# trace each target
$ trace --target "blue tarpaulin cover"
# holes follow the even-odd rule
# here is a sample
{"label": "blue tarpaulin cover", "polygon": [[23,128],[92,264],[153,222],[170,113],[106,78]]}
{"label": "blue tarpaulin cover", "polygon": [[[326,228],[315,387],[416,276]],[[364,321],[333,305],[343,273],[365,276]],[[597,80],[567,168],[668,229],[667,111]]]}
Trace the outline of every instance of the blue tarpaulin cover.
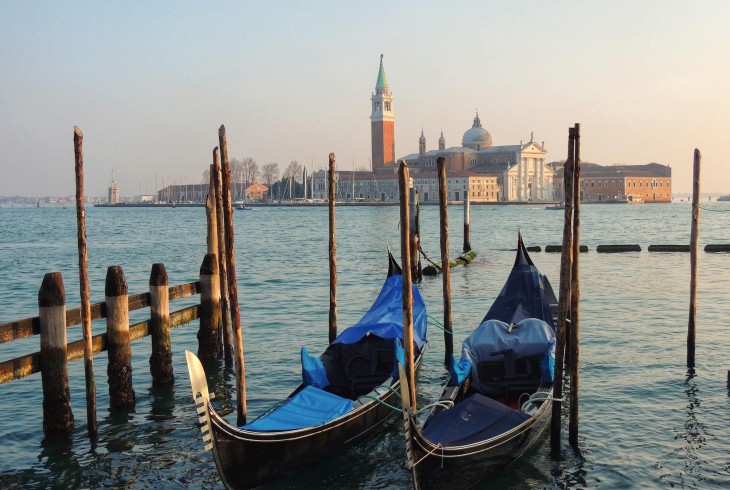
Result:
{"label": "blue tarpaulin cover", "polygon": [[353,401],[327,392],[312,386],[307,386],[274,410],[263,417],[242,427],[245,429],[255,431],[281,431],[305,428],[324,424],[353,410]]}
{"label": "blue tarpaulin cover", "polygon": [[503,433],[519,425],[529,418],[528,414],[510,408],[486,396],[477,393],[470,396],[450,409],[443,411],[428,419],[426,425],[422,428],[422,433],[429,441],[446,446],[460,446],[484,441]]}
{"label": "blue tarpaulin cover", "polygon": [[329,381],[327,375],[323,362],[320,358],[311,356],[306,348],[302,346],[301,351],[302,373],[304,385],[310,385],[322,389],[329,385]]}
{"label": "blue tarpaulin cover", "polygon": [[[340,343],[351,344],[356,342],[368,334],[373,334],[386,339],[403,338],[402,279],[402,275],[393,275],[387,278],[377,298],[366,314],[355,324],[346,329],[334,340],[333,344]],[[414,341],[420,350],[426,342],[427,320],[427,315],[424,301],[417,287],[413,285],[413,305]]]}

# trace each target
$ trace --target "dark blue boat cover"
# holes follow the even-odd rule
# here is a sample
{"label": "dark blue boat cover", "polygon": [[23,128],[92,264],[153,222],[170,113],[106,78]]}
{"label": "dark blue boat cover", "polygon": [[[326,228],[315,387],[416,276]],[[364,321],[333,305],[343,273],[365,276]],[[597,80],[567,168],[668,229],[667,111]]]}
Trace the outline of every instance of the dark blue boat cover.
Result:
{"label": "dark blue boat cover", "polygon": [[[534,356],[544,356],[540,366],[543,380],[552,382],[554,363],[555,335],[551,327],[544,321],[533,318],[528,318],[512,326],[497,320],[487,320],[477,327],[463,343],[462,348],[462,361],[467,358],[472,366],[477,366],[480,362],[489,361],[500,361],[504,359],[504,351],[512,350],[516,358],[524,358]],[[477,368],[471,370],[473,388],[487,392],[489,383],[479,381]]]}
{"label": "dark blue boat cover", "polygon": [[526,318],[536,318],[546,321],[554,331],[555,327],[550,309],[550,304],[557,304],[557,300],[547,277],[540,273],[530,258],[525,248],[521,235],[518,239],[518,248],[515,262],[508,278],[499,295],[495,300],[482,321],[490,319],[496,319],[508,323],[517,323]]}
{"label": "dark blue boat cover", "polygon": [[245,429],[255,431],[277,431],[292,430],[321,425],[350,412],[353,408],[353,401],[338,396],[312,386],[307,386],[271,412],[249,424],[242,427]]}
{"label": "dark blue boat cover", "polygon": [[529,418],[528,414],[510,408],[486,396],[476,393],[462,401],[452,408],[441,412],[429,418],[421,431],[423,436],[433,443],[445,446],[459,446],[471,444],[490,439],[516,427]]}
{"label": "dark blue boat cover", "polygon": [[[374,303],[365,315],[355,324],[346,329],[334,340],[333,344],[339,343],[350,344],[357,342],[368,334],[373,334],[386,339],[403,339],[402,277],[401,274],[388,277]],[[417,287],[413,285],[413,306],[414,340],[420,351],[426,343],[427,315],[424,301]]]}

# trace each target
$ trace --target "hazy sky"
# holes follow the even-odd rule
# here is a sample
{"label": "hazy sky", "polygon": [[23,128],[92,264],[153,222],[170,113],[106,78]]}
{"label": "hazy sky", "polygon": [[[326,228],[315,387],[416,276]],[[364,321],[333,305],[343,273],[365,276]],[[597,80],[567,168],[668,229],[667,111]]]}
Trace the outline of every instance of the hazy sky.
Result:
{"label": "hazy sky", "polygon": [[730,163],[723,147],[730,132],[730,1],[614,1],[334,2],[206,2],[194,1],[54,2],[1,0],[0,4],[0,195],[74,195],[73,125],[83,130],[87,195],[104,195],[113,170],[124,197],[153,191],[165,179],[198,184],[217,144],[217,128],[226,124],[230,157],[253,157],[260,165],[276,161],[283,169],[292,159],[319,169],[333,150],[341,169],[370,166],[370,97],[375,85],[381,52],[394,98],[396,155],[418,152],[418,138],[423,127],[429,149],[435,149],[442,129],[448,146],[459,146],[478,108],[483,126],[491,132],[495,145],[517,144],[534,132],[536,141],[545,141],[549,161],[566,158],[567,128],[580,121],[584,162],[638,164],[656,162],[671,165],[675,192],[691,192],[693,148],[702,150],[702,191],[730,194]]}

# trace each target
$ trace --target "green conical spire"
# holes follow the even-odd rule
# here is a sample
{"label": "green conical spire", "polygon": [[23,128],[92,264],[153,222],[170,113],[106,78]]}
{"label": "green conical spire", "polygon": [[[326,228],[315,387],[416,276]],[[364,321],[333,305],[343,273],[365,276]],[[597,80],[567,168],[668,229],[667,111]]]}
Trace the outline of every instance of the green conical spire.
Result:
{"label": "green conical spire", "polygon": [[380,60],[380,64],[378,76],[376,84],[376,89],[385,89],[389,87],[387,77],[384,70],[383,63],[383,56],[381,53]]}

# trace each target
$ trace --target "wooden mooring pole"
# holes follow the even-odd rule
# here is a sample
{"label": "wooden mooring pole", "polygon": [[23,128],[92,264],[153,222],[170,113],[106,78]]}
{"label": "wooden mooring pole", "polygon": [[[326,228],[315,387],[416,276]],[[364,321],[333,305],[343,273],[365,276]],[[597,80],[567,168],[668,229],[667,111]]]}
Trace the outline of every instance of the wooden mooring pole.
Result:
{"label": "wooden mooring pole", "polygon": [[206,254],[200,268],[200,315],[199,328],[197,336],[199,345],[198,356],[201,360],[208,361],[220,359],[222,353],[222,343],[221,339],[222,325],[220,298],[220,285],[218,261],[215,254]]}
{"label": "wooden mooring pole", "polygon": [[237,281],[235,264],[234,230],[233,225],[230,180],[230,169],[227,148],[227,141],[225,128],[222,124],[219,130],[219,143],[221,151],[222,167],[222,192],[224,208],[225,238],[224,242],[226,250],[229,298],[234,349],[236,360],[237,410],[237,426],[245,425],[247,409],[243,341],[238,300]]}
{"label": "wooden mooring pole", "polygon": [[93,357],[92,334],[88,272],[88,255],[87,250],[84,199],[83,148],[83,135],[79,127],[74,127],[75,174],[76,188],[77,238],[78,246],[79,268],[79,278],[84,359],[85,385],[88,433],[92,443],[96,440],[97,434],[96,399],[96,389],[94,376]]}
{"label": "wooden mooring pole", "polygon": [[149,362],[153,386],[168,386],[174,384],[174,376],[172,364],[172,356],[170,330],[170,314],[168,278],[164,264],[155,262],[152,267],[149,280],[150,308],[150,327],[152,348]]}
{"label": "wooden mooring pole", "polygon": [[43,392],[43,427],[46,434],[67,433],[74,429],[74,419],[71,407],[68,379],[67,358],[66,312],[65,291],[61,273],[56,271],[45,275],[38,294],[40,329],[40,363]]}
{"label": "wooden mooring pole", "polygon": [[209,190],[205,205],[207,229],[207,254],[218,254],[218,232],[217,209],[214,178],[215,166],[211,164],[210,168],[209,185]]}
{"label": "wooden mooring pole", "polygon": [[413,314],[412,307],[413,299],[412,284],[412,275],[408,273],[411,269],[411,251],[409,205],[409,172],[405,161],[401,161],[398,174],[399,182],[401,238],[402,284],[403,323],[404,333],[404,351],[406,363],[406,373],[409,385],[410,405],[411,409],[415,414],[416,408],[415,378],[414,349]]}
{"label": "wooden mooring pole", "polygon": [[437,163],[439,194],[440,239],[442,274],[442,287],[444,310],[444,315],[443,319],[445,351],[444,363],[447,368],[450,364],[453,353],[453,339],[452,316],[450,282],[450,268],[449,251],[448,228],[448,188],[447,184],[445,159],[439,156]]}
{"label": "wooden mooring pole", "polygon": [[418,227],[418,193],[412,178],[409,178],[408,188],[409,198],[409,235],[411,266],[411,275],[413,283],[422,281],[419,256],[419,247],[420,239]]}
{"label": "wooden mooring pole", "polygon": [[692,217],[691,228],[690,261],[691,268],[690,287],[690,299],[688,329],[687,340],[687,367],[691,369],[695,367],[696,316],[697,269],[698,262],[700,211],[699,205],[700,193],[700,178],[701,156],[699,149],[694,149],[693,177]]}
{"label": "wooden mooring pole", "polygon": [[573,235],[572,230],[574,181],[573,176],[574,154],[574,128],[569,128],[568,158],[564,166],[564,192],[565,206],[563,238],[561,257],[558,314],[558,322],[556,336],[556,348],[554,374],[553,395],[554,399],[551,420],[551,451],[554,457],[559,457],[560,453],[562,392],[565,353],[566,323],[568,313],[570,309],[570,286],[572,271]]}
{"label": "wooden mooring pole", "polygon": [[218,236],[217,242],[218,246],[216,254],[219,258],[219,275],[221,298],[221,312],[223,324],[223,347],[226,364],[230,365],[232,363],[233,355],[232,343],[233,339],[231,322],[227,266],[227,259],[225,239],[225,232],[224,205],[222,186],[222,173],[218,146],[213,151],[213,160],[214,162],[211,166],[211,175],[213,179],[214,191],[216,207],[217,230]]}
{"label": "wooden mooring pole", "polygon": [[110,402],[112,409],[133,410],[135,405],[135,394],[132,383],[131,344],[130,345],[128,287],[121,266],[110,266],[107,270],[105,289],[105,302],[107,319],[108,375]]}
{"label": "wooden mooring pole", "polygon": [[463,254],[472,251],[470,240],[470,197],[469,192],[467,189],[464,193],[464,231]]}
{"label": "wooden mooring pole", "polygon": [[573,215],[573,247],[570,302],[570,396],[569,419],[569,443],[574,449],[578,449],[579,415],[579,366],[580,342],[579,303],[580,299],[579,276],[580,218],[580,180],[581,170],[580,147],[580,124],[576,123],[574,131],[573,200],[574,204]]}
{"label": "wooden mooring pole", "polygon": [[329,266],[330,288],[329,315],[329,343],[333,342],[337,335],[337,277],[336,254],[336,227],[335,212],[336,190],[336,176],[335,171],[336,161],[334,153],[329,153],[328,179],[329,183],[328,194],[329,224]]}

